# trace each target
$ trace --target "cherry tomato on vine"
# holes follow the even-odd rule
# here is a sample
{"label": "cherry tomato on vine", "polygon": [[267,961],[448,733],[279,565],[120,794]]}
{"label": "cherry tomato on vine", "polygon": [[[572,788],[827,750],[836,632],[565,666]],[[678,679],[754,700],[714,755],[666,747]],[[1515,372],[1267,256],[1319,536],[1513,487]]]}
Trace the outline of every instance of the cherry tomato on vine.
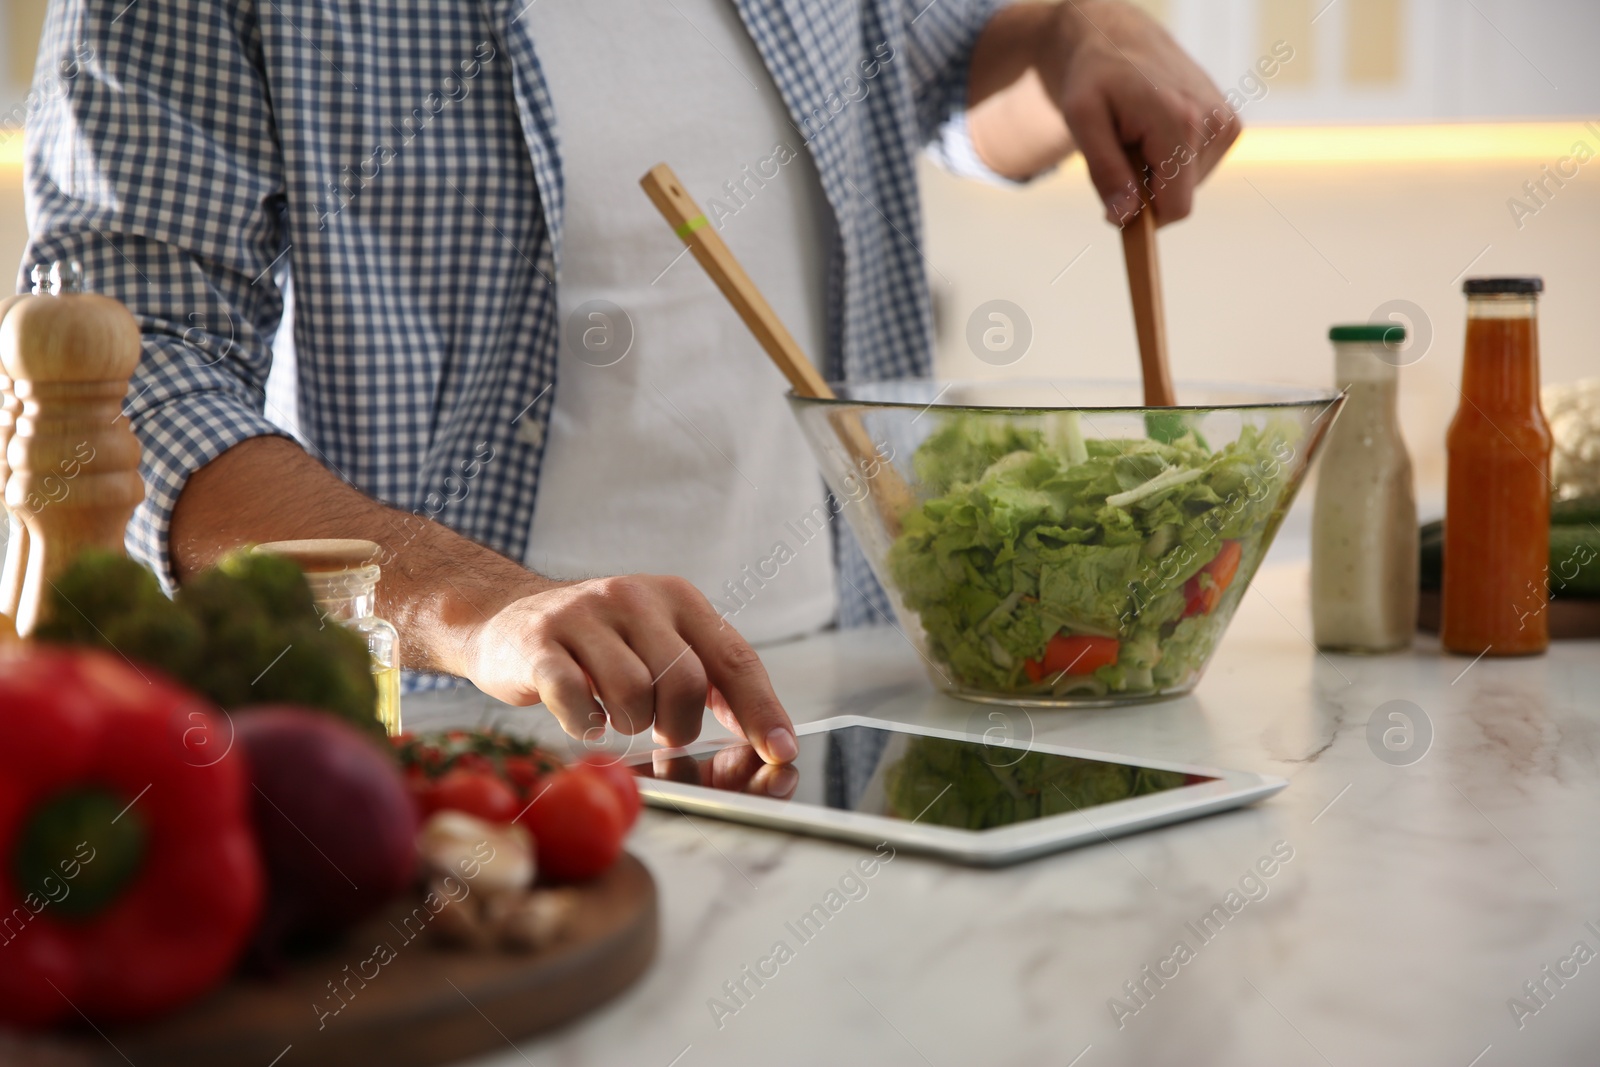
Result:
{"label": "cherry tomato on vine", "polygon": [[493,823],[510,823],[524,806],[513,789],[491,772],[459,767],[448,772],[430,785],[420,796],[424,816],[439,810],[457,810]]}
{"label": "cherry tomato on vine", "polygon": [[613,787],[594,768],[581,764],[554,773],[544,782],[537,797],[517,820],[533,834],[540,873],[567,880],[592,878],[608,869],[620,853],[627,820]]}
{"label": "cherry tomato on vine", "polygon": [[631,829],[637,820],[642,807],[642,801],[639,794],[634,774],[624,765],[611,757],[595,754],[584,758],[579,764],[590,768],[599,774],[613,790],[621,806],[625,818],[624,829]]}

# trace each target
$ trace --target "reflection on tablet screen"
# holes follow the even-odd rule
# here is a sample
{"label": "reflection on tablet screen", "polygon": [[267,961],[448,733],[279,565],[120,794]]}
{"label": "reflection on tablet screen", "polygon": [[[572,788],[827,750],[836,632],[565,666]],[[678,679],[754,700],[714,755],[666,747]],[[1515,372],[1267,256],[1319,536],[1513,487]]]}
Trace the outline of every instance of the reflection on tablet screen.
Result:
{"label": "reflection on tablet screen", "polygon": [[799,754],[792,764],[775,767],[764,764],[747,744],[730,745],[703,756],[657,754],[653,762],[633,767],[640,776],[963,829],[990,829],[1213,780],[1204,776],[955,739],[916,735],[864,726],[851,726],[798,736]]}

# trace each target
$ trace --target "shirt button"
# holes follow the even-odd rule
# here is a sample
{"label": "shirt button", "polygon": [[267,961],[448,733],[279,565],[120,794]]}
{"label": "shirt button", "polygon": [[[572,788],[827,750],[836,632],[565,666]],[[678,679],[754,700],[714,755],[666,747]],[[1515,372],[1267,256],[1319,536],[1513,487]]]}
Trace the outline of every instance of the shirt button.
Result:
{"label": "shirt button", "polygon": [[541,446],[544,440],[545,432],[545,426],[543,422],[533,417],[525,417],[519,425],[516,436],[522,442],[536,448]]}

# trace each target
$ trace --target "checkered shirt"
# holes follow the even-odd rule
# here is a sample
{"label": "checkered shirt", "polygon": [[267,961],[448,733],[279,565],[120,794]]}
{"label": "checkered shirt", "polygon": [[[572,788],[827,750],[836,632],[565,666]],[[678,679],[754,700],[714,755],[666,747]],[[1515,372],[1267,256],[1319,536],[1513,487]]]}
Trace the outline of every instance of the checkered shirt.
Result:
{"label": "checkered shirt", "polygon": [[[126,303],[142,327],[144,352],[125,407],[141,443],[147,496],[128,529],[128,547],[169,581],[169,516],[189,476],[236,443],[282,431],[264,391],[289,277],[293,281],[299,436],[333,472],[377,499],[435,519],[520,561],[532,525],[545,427],[555,401],[563,197],[559,128],[536,52],[562,42],[533,40],[520,16],[528,0],[53,0],[41,46],[26,152],[30,241],[22,275],[36,262],[81,260],[89,287]],[[977,170],[963,120],[968,53],[1001,0],[736,0],[741,16],[811,150],[835,223],[825,373],[834,379],[873,380],[929,374],[933,338],[913,159],[928,146],[956,169]],[[851,538],[840,545],[841,624],[886,620],[887,605]],[[861,77],[861,62],[892,48],[866,96],[838,105]]]}

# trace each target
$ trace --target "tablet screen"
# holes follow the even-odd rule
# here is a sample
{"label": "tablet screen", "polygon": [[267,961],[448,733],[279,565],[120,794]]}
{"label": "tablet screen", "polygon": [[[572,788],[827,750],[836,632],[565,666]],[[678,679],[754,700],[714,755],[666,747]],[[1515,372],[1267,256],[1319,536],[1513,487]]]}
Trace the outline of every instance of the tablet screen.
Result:
{"label": "tablet screen", "polygon": [[798,736],[799,753],[793,764],[777,767],[765,765],[747,744],[734,744],[703,755],[658,755],[632,767],[641,776],[960,829],[987,830],[1214,780],[1204,776],[983,743],[979,740],[950,739],[856,725]]}

